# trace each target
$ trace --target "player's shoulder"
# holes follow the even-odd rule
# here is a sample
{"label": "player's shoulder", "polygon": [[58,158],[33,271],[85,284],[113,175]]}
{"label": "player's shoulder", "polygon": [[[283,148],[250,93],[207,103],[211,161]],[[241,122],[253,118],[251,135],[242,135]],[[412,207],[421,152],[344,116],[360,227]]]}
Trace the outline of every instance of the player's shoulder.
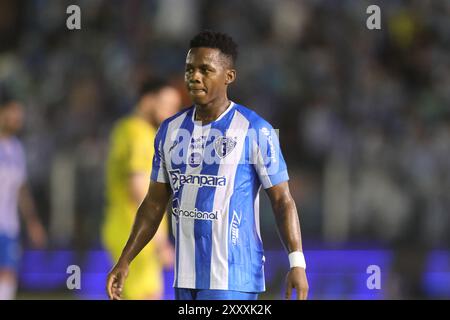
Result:
{"label": "player's shoulder", "polygon": [[136,134],[143,131],[147,132],[151,127],[150,124],[146,123],[144,120],[140,119],[135,116],[129,115],[118,119],[114,124],[113,127],[113,132],[117,135]]}
{"label": "player's shoulder", "polygon": [[[23,143],[19,138],[15,136],[11,136],[6,139],[6,141],[9,151],[10,149],[14,156],[14,157],[23,158],[25,158],[25,148]],[[0,149],[2,148],[2,144],[0,144]]]}
{"label": "player's shoulder", "polygon": [[268,128],[272,128],[271,124],[265,119],[261,116],[255,111],[245,106],[238,104],[235,103],[236,111],[238,112],[249,121],[249,126],[250,128],[259,129],[266,127]]}
{"label": "player's shoulder", "polygon": [[114,122],[113,126],[113,130],[116,131],[123,131],[133,126],[133,122],[134,122],[131,116],[124,116],[120,118],[119,118]]}

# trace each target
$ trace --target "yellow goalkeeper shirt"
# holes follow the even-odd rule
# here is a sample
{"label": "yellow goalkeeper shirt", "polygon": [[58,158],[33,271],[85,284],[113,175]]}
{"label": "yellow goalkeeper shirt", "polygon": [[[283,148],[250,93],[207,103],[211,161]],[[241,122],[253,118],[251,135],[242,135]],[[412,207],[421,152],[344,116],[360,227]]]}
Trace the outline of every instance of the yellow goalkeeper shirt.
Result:
{"label": "yellow goalkeeper shirt", "polygon": [[[129,190],[129,183],[130,175],[134,173],[145,173],[148,177],[150,183],[150,175],[154,150],[153,146],[156,130],[144,120],[136,116],[128,116],[118,121],[113,129],[110,140],[109,153],[107,161],[106,176],[106,206],[105,217],[103,227],[103,236],[105,241],[111,244],[116,243],[121,249],[125,245],[131,230],[138,207],[136,203],[131,197]],[[148,245],[152,247],[152,242]]]}

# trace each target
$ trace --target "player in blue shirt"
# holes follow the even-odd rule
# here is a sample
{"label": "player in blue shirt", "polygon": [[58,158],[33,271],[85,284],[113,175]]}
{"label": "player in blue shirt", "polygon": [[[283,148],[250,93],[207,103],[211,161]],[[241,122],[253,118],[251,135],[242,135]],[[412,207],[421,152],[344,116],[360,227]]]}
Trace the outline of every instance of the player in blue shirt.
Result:
{"label": "player in blue shirt", "polygon": [[46,233],[36,212],[34,201],[27,183],[26,164],[25,152],[21,142],[16,136],[23,124],[23,106],[9,94],[4,86],[0,85],[0,300],[10,300],[15,298],[17,286],[17,274],[21,255],[20,240],[20,217],[23,218],[24,225],[33,246],[41,248],[46,244]]}
{"label": "player in blue shirt", "polygon": [[306,265],[302,251],[300,227],[296,207],[289,190],[287,168],[281,152],[277,135],[270,124],[254,112],[229,100],[227,96],[227,88],[236,78],[235,61],[237,57],[237,46],[227,34],[205,31],[192,38],[186,60],[185,81],[194,105],[184,110],[163,122],[158,131],[155,141],[155,153],[150,185],[147,196],[139,208],[130,237],[119,260],[108,276],[107,290],[110,299],[120,299],[129,264],[155,234],[171,196],[172,226],[176,241],[176,253],[174,285],[176,298],[188,300],[217,299],[235,299],[248,300],[257,299],[257,295],[265,290],[264,271],[264,254],[259,228],[259,192],[261,187],[265,189],[270,199],[282,240],[288,251],[291,268],[288,273],[286,298],[290,298],[292,289],[297,289],[297,299],[307,299],[308,285],[305,271]]}

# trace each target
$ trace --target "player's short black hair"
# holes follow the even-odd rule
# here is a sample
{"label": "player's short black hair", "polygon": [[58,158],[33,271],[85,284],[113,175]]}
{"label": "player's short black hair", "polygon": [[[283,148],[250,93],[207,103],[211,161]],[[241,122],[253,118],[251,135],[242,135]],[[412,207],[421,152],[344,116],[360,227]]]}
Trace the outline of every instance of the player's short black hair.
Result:
{"label": "player's short black hair", "polygon": [[0,110],[3,109],[8,106],[11,102],[15,101],[15,100],[12,94],[4,85],[0,84]]}
{"label": "player's short black hair", "polygon": [[223,54],[230,58],[233,64],[236,62],[238,55],[238,47],[232,38],[232,37],[224,33],[216,32],[209,30],[204,30],[192,38],[190,42],[190,48],[197,48],[202,47],[219,49],[221,52]]}
{"label": "player's short black hair", "polygon": [[141,98],[146,95],[159,92],[162,89],[169,86],[170,85],[165,79],[157,77],[150,77],[146,79],[142,82],[142,83],[139,90],[139,98]]}

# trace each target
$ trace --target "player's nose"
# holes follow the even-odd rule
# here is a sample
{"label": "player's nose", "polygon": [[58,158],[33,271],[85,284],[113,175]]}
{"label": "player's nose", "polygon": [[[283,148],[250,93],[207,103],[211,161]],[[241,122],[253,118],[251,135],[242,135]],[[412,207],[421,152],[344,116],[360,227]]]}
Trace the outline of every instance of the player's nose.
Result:
{"label": "player's nose", "polygon": [[192,72],[190,77],[189,80],[190,83],[200,83],[202,78],[201,72],[198,70],[196,70]]}

